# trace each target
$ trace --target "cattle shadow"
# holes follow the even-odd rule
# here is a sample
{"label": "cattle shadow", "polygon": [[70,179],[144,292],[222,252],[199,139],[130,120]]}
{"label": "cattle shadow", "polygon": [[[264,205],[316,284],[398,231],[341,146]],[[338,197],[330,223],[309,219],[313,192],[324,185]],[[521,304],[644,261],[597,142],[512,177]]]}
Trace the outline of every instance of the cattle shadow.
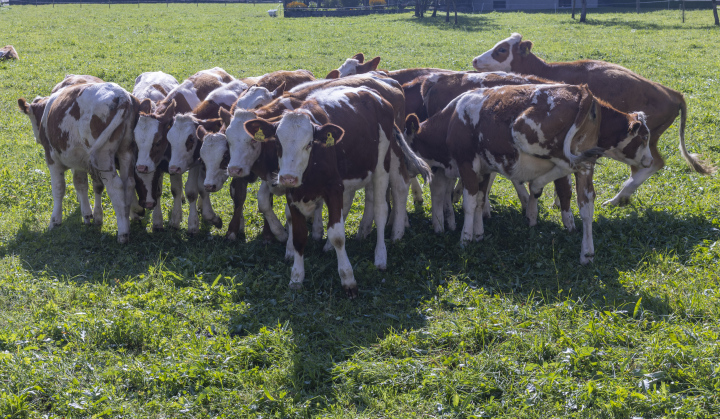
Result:
{"label": "cattle shadow", "polygon": [[[628,14],[618,17],[608,17],[603,15],[609,12],[604,12],[597,13],[593,12],[588,14],[586,22],[583,23],[579,22],[579,17],[574,20],[570,18],[566,21],[560,22],[565,25],[584,25],[602,27],[626,27],[627,29],[642,30],[652,30],[656,31],[667,30],[685,30],[689,29],[688,24],[684,24],[679,21],[676,23],[655,23],[629,17]],[[711,25],[693,25],[691,29],[704,29],[709,30],[714,27]],[[595,18],[591,17],[598,14],[601,17]]]}
{"label": "cattle shadow", "polygon": [[[586,267],[579,264],[581,232],[567,233],[559,223],[557,210],[541,206],[538,225],[530,229],[517,205],[493,199],[493,216],[485,222],[486,240],[463,247],[458,244],[463,217],[460,205],[455,206],[457,231],[434,235],[430,220],[420,206],[409,212],[411,227],[399,243],[388,243],[388,269],[382,273],[373,266],[375,230],[361,242],[348,235],[347,249],[360,289],[360,298],[348,301],[339,282],[335,252],[322,253],[323,242],[309,240],[305,261],[306,277],[303,291],[288,290],[290,264],[284,261],[284,246],[279,243],[265,244],[259,234],[250,233],[245,242],[227,242],[218,231],[204,224],[200,234],[190,238],[182,231],[150,232],[133,222],[129,245],[118,245],[113,231],[82,225],[78,210],[66,217],[63,225],[52,231],[38,228],[36,219],[25,219],[13,239],[0,246],[0,256],[16,255],[28,270],[78,282],[97,282],[143,274],[161,259],[164,267],[187,279],[200,274],[209,283],[219,274],[234,277],[235,302],[244,303],[249,309],[229,317],[225,326],[228,334],[240,338],[258,335],[263,328],[272,329],[289,325],[295,351],[290,355],[292,366],[285,382],[299,402],[312,401],[325,405],[333,402],[333,370],[362,350],[377,345],[397,330],[420,330],[428,325],[422,310],[426,303],[442,297],[440,287],[455,281],[522,303],[532,299],[543,305],[569,300],[594,308],[613,307],[631,310],[640,296],[645,307],[660,315],[672,313],[669,303],[658,296],[636,292],[620,282],[622,272],[642,269],[643,262],[653,254],[674,254],[681,265],[690,262],[693,247],[705,240],[718,240],[719,233],[707,219],[650,209],[623,212],[624,216],[598,217],[593,226],[596,255],[594,263]],[[192,286],[190,281],[179,281],[177,287]],[[581,221],[576,217],[576,226],[581,230]]]}
{"label": "cattle shadow", "polygon": [[417,18],[412,15],[399,17],[396,20],[440,30],[451,31],[467,31],[478,32],[495,30],[500,29],[500,25],[495,22],[495,20],[483,15],[471,14],[458,14],[458,24],[454,25],[454,14],[451,10],[450,18],[450,22],[445,22],[445,12],[438,11],[437,16],[433,18],[430,13],[426,13],[425,17],[421,18]]}

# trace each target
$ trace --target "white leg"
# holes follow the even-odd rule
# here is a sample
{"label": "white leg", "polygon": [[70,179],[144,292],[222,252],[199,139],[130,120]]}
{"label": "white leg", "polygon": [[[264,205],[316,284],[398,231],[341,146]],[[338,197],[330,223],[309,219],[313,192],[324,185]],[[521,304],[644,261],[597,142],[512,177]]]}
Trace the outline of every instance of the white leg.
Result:
{"label": "white leg", "polygon": [[[475,209],[474,215],[473,226],[473,240],[478,241],[483,240],[484,236],[484,231],[483,208],[485,204],[486,200],[486,195],[485,191],[481,188],[476,197],[477,201],[477,205]],[[481,187],[483,184],[481,182]]]}
{"label": "white leg", "polygon": [[125,201],[127,196],[125,186],[115,170],[100,172],[100,176],[107,191],[116,214],[118,230],[118,242],[122,244],[129,240],[129,217],[127,212],[128,206]]}
{"label": "white leg", "polygon": [[613,198],[604,202],[603,206],[609,205],[616,206],[620,206],[628,204],[633,193],[637,190],[639,186],[658,170],[655,166],[653,166],[646,168],[642,168],[633,174],[631,176],[624,184],[620,192]]}
{"label": "white leg", "polygon": [[283,242],[287,240],[288,235],[273,210],[272,205],[272,197],[267,182],[261,180],[261,184],[257,194],[258,206],[259,209],[267,221],[270,228],[273,234],[279,241]]}
{"label": "white leg", "polygon": [[73,170],[73,183],[80,206],[84,224],[89,225],[93,222],[92,210],[90,206],[88,195],[89,188],[88,181],[88,176],[87,172],[80,170]]}
{"label": "white leg", "polygon": [[48,230],[51,230],[62,223],[62,201],[64,197],[66,188],[65,175],[64,177],[65,168],[58,163],[54,163],[53,165],[48,165],[51,177],[51,182],[53,201],[53,210],[48,228]]}
{"label": "white leg", "polygon": [[454,188],[452,192],[452,204],[457,203],[461,200],[459,199],[464,196],[464,189],[463,184],[461,179],[458,179],[458,181]]}
{"label": "white leg", "polygon": [[516,191],[521,204],[522,211],[526,211],[530,199],[530,195],[524,184],[514,181],[512,183]]}
{"label": "white leg", "polygon": [[580,259],[581,264],[585,265],[593,261],[595,256],[592,230],[592,226],[594,215],[594,205],[595,193],[592,179],[593,173],[593,169],[581,172],[577,175],[576,179],[577,201],[581,218],[583,225],[583,235]]}
{"label": "white leg", "polygon": [[338,263],[338,271],[341,278],[341,283],[346,292],[353,299],[357,294],[357,286],[352,267],[346,252],[345,245],[345,237],[344,218],[341,217],[340,222],[339,222],[328,228],[328,241],[331,242],[336,252]]}
{"label": "white leg", "polygon": [[289,245],[293,248],[293,266],[291,272],[291,280],[289,285],[290,289],[301,289],[304,279],[305,274],[304,267],[304,256],[295,250],[292,244]]}
{"label": "white leg", "polygon": [[386,193],[388,186],[389,178],[388,173],[383,170],[378,170],[377,168],[373,175],[373,179],[374,215],[377,233],[377,239],[375,251],[375,266],[381,270],[385,270],[387,266],[387,253],[384,236],[386,221],[387,223],[388,210],[387,203],[385,199]]}
{"label": "white leg", "polygon": [[461,245],[465,245],[473,240],[475,214],[478,203],[477,197],[479,193],[474,195],[470,194],[467,189],[463,189],[463,199],[464,221],[463,229],[461,233]]}
{"label": "white leg", "polygon": [[455,231],[456,225],[455,215],[452,198],[452,195],[454,191],[454,186],[457,178],[452,177],[448,177],[446,172],[445,177],[446,175],[445,199],[443,203],[443,212],[446,223],[447,221],[448,231]]}
{"label": "white leg", "polygon": [[413,176],[410,180],[410,187],[412,190],[413,199],[415,204],[421,204],[424,202],[422,186],[420,184],[417,178],[417,176]]}
{"label": "white leg", "polygon": [[[407,213],[407,207],[408,191],[413,183],[417,183],[417,177],[412,177],[410,183],[406,182],[399,170],[394,170],[391,164],[390,183],[393,202],[392,212],[393,222],[391,234],[391,240],[394,242],[399,240],[403,237],[406,226],[409,224]],[[422,189],[420,189],[420,197],[422,200]],[[415,190],[413,194],[415,197]]]}
{"label": "white leg", "polygon": [[289,207],[286,203],[285,215],[286,213],[286,227],[288,234],[286,245],[285,260],[293,260],[295,251],[293,243],[292,219]]}
{"label": "white leg", "polygon": [[[163,189],[164,173],[160,172],[152,175],[151,182],[149,189],[150,191],[148,194],[150,199],[154,201],[155,205],[152,211],[152,227],[153,231],[160,231],[164,230],[164,220],[161,202],[162,192]],[[154,176],[157,175],[157,184],[153,184]]]}

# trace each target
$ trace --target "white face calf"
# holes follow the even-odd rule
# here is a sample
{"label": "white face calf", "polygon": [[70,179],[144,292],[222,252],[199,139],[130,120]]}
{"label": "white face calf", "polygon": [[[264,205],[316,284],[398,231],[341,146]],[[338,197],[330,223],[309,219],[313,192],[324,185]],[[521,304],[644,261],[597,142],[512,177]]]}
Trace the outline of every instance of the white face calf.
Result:
{"label": "white face calf", "polygon": [[245,122],[256,118],[255,113],[242,109],[236,110],[225,133],[230,153],[230,160],[228,165],[227,172],[230,176],[237,177],[243,177],[249,175],[253,165],[260,155],[261,149],[261,144],[253,139],[244,128]]}
{"label": "white face calf", "polygon": [[650,132],[647,126],[646,119],[646,115],[642,112],[630,113],[632,119],[626,137],[614,147],[609,149],[603,153],[605,156],[635,167],[640,166],[646,168],[652,165],[653,159],[649,145]]}
{"label": "white face calf", "polygon": [[169,164],[169,172],[172,174],[178,174],[183,173],[188,170],[195,160],[194,151],[199,140],[196,134],[198,125],[197,120],[190,113],[176,115],[174,122],[167,134],[167,138],[171,148],[171,156]]}
{"label": "white face calf", "polygon": [[235,104],[235,109],[254,109],[265,105],[271,102],[276,98],[282,95],[284,91],[285,84],[284,83],[272,92],[264,87],[254,86],[245,91],[237,100]]}
{"label": "white face calf", "polygon": [[200,157],[204,162],[206,169],[206,176],[204,182],[204,187],[207,192],[216,192],[220,190],[228,177],[227,172],[228,142],[225,134],[221,133],[210,133],[209,135],[201,125],[197,131],[197,137],[202,139],[203,143],[200,152]]}
{"label": "white face calf", "polygon": [[150,99],[146,99],[140,105],[140,114],[134,132],[134,136],[135,142],[138,148],[138,156],[136,164],[136,170],[140,173],[153,173],[156,169],[156,165],[162,158],[167,147],[167,140],[166,138],[167,126],[172,120],[172,116],[175,111],[175,102],[173,101],[163,114],[158,115],[152,113],[152,108]]}
{"label": "white face calf", "polygon": [[312,122],[309,114],[300,111],[286,113],[278,123],[273,124],[261,119],[252,120],[245,123],[245,128],[256,141],[265,141],[275,135],[281,146],[281,155],[279,161],[278,183],[285,187],[294,188],[302,185],[302,177],[308,165],[312,149],[314,144],[327,147],[335,145],[342,137],[344,130],[335,124],[327,124],[320,126]]}
{"label": "white face calf", "polygon": [[523,36],[517,33],[513,33],[510,37],[497,43],[493,48],[475,58],[472,63],[474,68],[479,71],[503,71],[507,72],[511,71],[511,64],[513,60],[513,46],[521,42]]}

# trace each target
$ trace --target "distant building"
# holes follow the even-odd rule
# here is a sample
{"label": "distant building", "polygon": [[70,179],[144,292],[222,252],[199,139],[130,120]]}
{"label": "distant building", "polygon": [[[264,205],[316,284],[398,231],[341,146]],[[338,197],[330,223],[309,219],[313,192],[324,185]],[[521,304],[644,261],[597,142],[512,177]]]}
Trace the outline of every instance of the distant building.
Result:
{"label": "distant building", "polygon": [[[547,10],[563,8],[571,8],[572,4],[572,0],[472,0],[473,8],[475,12],[487,11],[520,10]],[[598,0],[587,0],[587,8],[598,8]],[[576,0],[576,7],[579,11],[581,0]]]}

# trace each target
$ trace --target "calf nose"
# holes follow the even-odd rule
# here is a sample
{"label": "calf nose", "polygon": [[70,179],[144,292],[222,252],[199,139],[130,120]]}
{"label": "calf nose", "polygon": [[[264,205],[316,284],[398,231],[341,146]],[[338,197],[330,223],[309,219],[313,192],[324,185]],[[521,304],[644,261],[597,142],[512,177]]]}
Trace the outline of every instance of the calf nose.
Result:
{"label": "calf nose", "polygon": [[284,186],[291,187],[296,186],[298,182],[298,178],[296,176],[288,175],[281,175],[279,179],[281,184]]}
{"label": "calf nose", "polygon": [[169,170],[169,173],[174,174],[179,174],[180,172],[180,168],[177,166],[173,166],[175,165],[171,166],[170,166],[168,170]]}
{"label": "calf nose", "polygon": [[653,162],[653,158],[651,157],[647,158],[643,158],[641,162],[641,165],[646,168],[650,167],[651,166]]}
{"label": "calf nose", "polygon": [[473,67],[476,67],[477,65],[477,58],[474,58],[472,62]]}
{"label": "calf nose", "polygon": [[153,209],[155,206],[155,202],[153,201],[147,201],[144,203],[144,207],[148,209]]}
{"label": "calf nose", "polygon": [[136,169],[138,172],[139,173],[148,173],[148,167],[145,165],[138,165],[137,164]]}
{"label": "calf nose", "polygon": [[235,177],[239,177],[243,176],[243,169],[241,168],[233,167],[229,167],[228,170],[228,174],[231,176]]}
{"label": "calf nose", "polygon": [[210,192],[214,192],[216,189],[216,185],[212,184],[205,184],[204,187],[206,191]]}

